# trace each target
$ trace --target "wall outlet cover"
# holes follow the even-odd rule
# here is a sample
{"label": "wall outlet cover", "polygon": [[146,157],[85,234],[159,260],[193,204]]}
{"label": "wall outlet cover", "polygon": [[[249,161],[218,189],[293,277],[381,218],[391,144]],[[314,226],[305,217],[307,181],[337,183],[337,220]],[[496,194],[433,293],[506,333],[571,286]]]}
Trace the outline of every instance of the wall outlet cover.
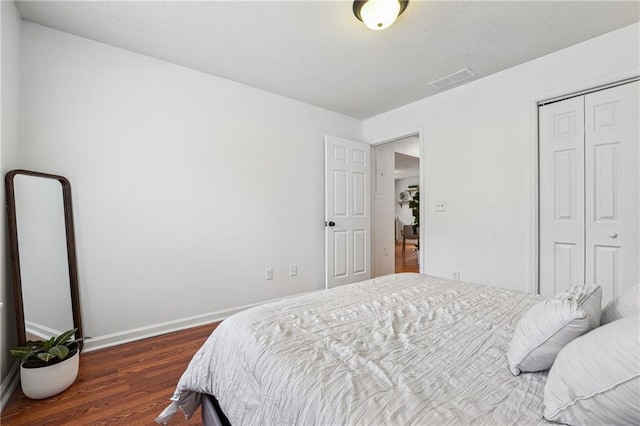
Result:
{"label": "wall outlet cover", "polygon": [[441,201],[436,201],[435,206],[435,211],[438,212],[446,212],[447,210],[447,202],[444,200],[439,200]]}

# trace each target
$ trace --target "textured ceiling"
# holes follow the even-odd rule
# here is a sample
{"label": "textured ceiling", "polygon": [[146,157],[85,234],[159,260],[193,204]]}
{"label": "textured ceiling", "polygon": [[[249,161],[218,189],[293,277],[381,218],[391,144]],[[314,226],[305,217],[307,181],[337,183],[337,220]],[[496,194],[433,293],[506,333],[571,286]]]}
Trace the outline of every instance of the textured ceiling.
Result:
{"label": "textured ceiling", "polygon": [[367,118],[437,93],[427,83],[468,66],[481,77],[639,21],[639,3],[634,1],[621,2],[425,1],[411,0],[406,10],[392,27],[383,31],[370,31],[353,16],[351,1],[211,1],[189,2],[184,1],[100,2],[18,1],[18,9],[25,20],[178,64],[358,118]]}

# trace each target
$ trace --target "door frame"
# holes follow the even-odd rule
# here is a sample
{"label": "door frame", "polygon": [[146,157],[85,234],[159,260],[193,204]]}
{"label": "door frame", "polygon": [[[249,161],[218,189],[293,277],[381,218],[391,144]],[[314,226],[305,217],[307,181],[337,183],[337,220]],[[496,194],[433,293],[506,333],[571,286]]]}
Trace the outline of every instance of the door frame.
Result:
{"label": "door frame", "polygon": [[539,180],[540,172],[539,149],[540,145],[539,134],[539,106],[549,102],[553,102],[594,91],[627,83],[640,79],[637,67],[620,70],[576,83],[558,87],[552,90],[534,94],[529,98],[530,114],[530,153],[528,186],[529,186],[528,230],[527,235],[529,255],[529,261],[527,266],[528,286],[528,292],[535,294],[540,294],[539,270],[540,264],[539,241],[540,237],[539,214]]}
{"label": "door frame", "polygon": [[[376,146],[401,140],[413,136],[417,136],[419,141],[420,169],[419,185],[421,194],[420,199],[421,208],[420,209],[420,220],[419,235],[421,248],[419,251],[419,272],[422,274],[426,273],[425,260],[426,246],[427,242],[425,237],[427,225],[426,218],[426,212],[427,200],[425,184],[426,164],[424,160],[426,151],[424,136],[424,126],[411,128],[404,132],[402,132],[397,136],[375,142],[371,142],[372,152]],[[372,223],[372,238],[371,242],[372,262],[372,271],[376,270],[375,269],[373,252],[375,239],[373,222]],[[373,200],[375,189],[373,184],[371,190],[371,200]],[[395,257],[395,240],[393,251]],[[375,222],[375,211],[372,219]]]}

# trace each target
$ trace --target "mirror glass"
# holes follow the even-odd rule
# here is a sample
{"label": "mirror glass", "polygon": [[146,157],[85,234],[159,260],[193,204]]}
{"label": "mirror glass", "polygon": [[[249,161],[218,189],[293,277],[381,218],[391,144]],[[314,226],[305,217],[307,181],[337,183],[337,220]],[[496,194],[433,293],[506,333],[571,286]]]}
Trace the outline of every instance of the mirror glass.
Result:
{"label": "mirror glass", "polygon": [[72,309],[65,226],[62,184],[57,180],[25,175],[15,175],[14,180],[16,215],[25,329],[28,341],[50,338],[74,327]]}
{"label": "mirror glass", "polygon": [[18,343],[23,346],[28,340],[45,340],[71,329],[77,329],[75,338],[83,337],[79,300],[76,255],[70,182],[62,176],[24,170],[12,170],[5,176],[9,245],[17,327]]}

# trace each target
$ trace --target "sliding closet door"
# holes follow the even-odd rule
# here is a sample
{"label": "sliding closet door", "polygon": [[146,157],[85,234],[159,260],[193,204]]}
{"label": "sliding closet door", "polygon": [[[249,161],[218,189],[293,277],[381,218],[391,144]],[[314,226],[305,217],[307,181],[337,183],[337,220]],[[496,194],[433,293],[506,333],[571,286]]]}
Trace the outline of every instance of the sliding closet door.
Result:
{"label": "sliding closet door", "polygon": [[539,108],[540,162],[540,294],[548,296],[583,282],[585,277],[584,236],[584,102],[583,97],[576,97],[544,106]]}
{"label": "sliding closet door", "polygon": [[639,154],[639,82],[635,82],[585,95],[585,128],[586,216],[585,230],[586,240],[586,282],[600,284],[603,289],[603,304],[640,280],[640,253],[639,246],[640,234],[639,197],[640,193]]}

